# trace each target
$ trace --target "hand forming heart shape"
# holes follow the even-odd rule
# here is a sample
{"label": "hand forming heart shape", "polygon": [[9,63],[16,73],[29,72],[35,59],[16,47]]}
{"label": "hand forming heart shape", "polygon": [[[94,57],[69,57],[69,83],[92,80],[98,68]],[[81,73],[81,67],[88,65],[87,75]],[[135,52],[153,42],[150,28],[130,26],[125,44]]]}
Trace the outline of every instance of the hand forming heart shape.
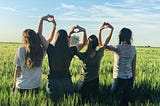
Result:
{"label": "hand forming heart shape", "polygon": [[51,15],[49,15],[47,19],[48,22],[52,22],[54,19],[55,18]]}

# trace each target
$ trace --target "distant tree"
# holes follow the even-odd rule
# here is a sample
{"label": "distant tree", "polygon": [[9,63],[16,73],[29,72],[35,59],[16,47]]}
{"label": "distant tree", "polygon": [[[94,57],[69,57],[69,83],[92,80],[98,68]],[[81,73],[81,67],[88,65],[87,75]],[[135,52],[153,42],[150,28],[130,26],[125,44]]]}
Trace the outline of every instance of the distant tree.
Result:
{"label": "distant tree", "polygon": [[80,39],[79,36],[73,35],[72,37],[71,35],[70,41],[71,45],[75,45],[79,43]]}
{"label": "distant tree", "polygon": [[144,46],[147,47],[152,47],[150,45],[146,45],[148,46]]}

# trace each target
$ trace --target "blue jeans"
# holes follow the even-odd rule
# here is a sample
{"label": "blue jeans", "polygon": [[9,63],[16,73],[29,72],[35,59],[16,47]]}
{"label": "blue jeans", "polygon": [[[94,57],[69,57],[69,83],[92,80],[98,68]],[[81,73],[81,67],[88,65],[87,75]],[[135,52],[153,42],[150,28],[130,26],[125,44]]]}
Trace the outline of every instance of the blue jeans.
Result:
{"label": "blue jeans", "polygon": [[72,82],[71,78],[52,78],[54,79],[50,79],[49,78],[48,83],[46,88],[47,92],[53,100],[58,100],[62,97],[63,97],[64,94],[68,94],[72,95],[74,91],[73,83]]}
{"label": "blue jeans", "polygon": [[120,100],[120,103],[126,105],[128,105],[128,103],[131,99],[132,92],[134,80],[133,77],[129,79],[127,79],[115,78],[113,83],[111,89],[112,94],[116,96],[117,97],[119,97],[116,99]]}

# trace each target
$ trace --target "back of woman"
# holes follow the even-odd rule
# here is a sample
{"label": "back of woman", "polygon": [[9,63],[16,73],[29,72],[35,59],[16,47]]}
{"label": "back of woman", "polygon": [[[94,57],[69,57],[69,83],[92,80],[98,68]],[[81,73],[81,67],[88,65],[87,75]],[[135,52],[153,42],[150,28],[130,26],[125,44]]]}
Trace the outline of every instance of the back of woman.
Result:
{"label": "back of woman", "polygon": [[[67,32],[64,30],[60,30],[58,31],[56,36],[55,37],[55,44],[53,45],[49,44],[47,48],[47,51],[49,63],[49,69],[48,78],[47,91],[50,95],[53,100],[59,100],[61,96],[62,98],[63,96],[63,94],[73,94],[74,90],[73,85],[71,78],[70,71],[69,69],[70,63],[74,55],[77,54],[77,51],[82,49],[83,48],[85,44],[86,34],[85,29],[79,26],[74,26],[68,36]],[[83,32],[83,37],[85,39],[81,41],[84,41],[76,46],[70,47],[69,44],[71,34],[74,33],[74,29],[77,28],[78,28],[80,32]]]}
{"label": "back of woman", "polygon": [[[73,94],[74,88],[73,90],[73,85],[69,69],[70,63],[74,55],[83,48],[86,43],[86,33],[85,29],[77,25],[78,26],[73,26],[68,35],[65,30],[58,30],[55,37],[55,44],[53,45],[49,43],[54,37],[54,35],[53,37],[56,27],[56,23],[53,15],[46,15],[41,18],[38,27],[38,32],[41,36],[41,40],[43,44],[47,51],[49,64],[48,82],[46,88],[47,92],[52,99],[55,100],[59,100],[62,96],[63,98],[63,94]],[[52,35],[48,41],[42,36],[43,22],[44,21],[52,22],[54,26],[53,27],[51,32],[51,36]],[[76,45],[77,46],[70,47],[70,40],[71,34],[75,33],[74,29],[78,29],[78,32],[82,32],[82,42]],[[51,21],[49,20],[50,18],[51,20]]]}
{"label": "back of woman", "polygon": [[122,28],[119,34],[119,44],[115,46],[112,46],[112,45],[105,47],[108,49],[114,52],[114,64],[113,75],[114,81],[111,88],[111,92],[116,95],[117,99],[120,100],[120,104],[126,106],[128,105],[128,103],[131,99],[131,94],[133,87],[135,77],[136,63],[136,51],[135,46],[133,46],[131,45],[132,35],[132,31],[130,29],[126,28]]}
{"label": "back of woman", "polygon": [[41,70],[42,66],[41,65],[37,67],[29,68],[26,67],[25,61],[25,57],[26,51],[25,47],[20,47],[17,52],[16,56],[15,57],[14,64],[18,65],[18,67],[19,65],[21,69],[21,73],[20,75],[17,79],[17,80],[16,84],[17,88],[24,89],[30,89],[39,87],[41,83],[41,76],[42,72]]}
{"label": "back of woman", "polygon": [[133,76],[132,71],[132,63],[133,59],[136,54],[135,46],[129,45],[118,45],[116,46],[110,46],[109,45],[110,49],[115,49],[114,56],[114,65],[113,74],[113,78],[120,78],[127,79],[132,77]]}
{"label": "back of woman", "polygon": [[104,50],[103,48],[99,48],[96,52],[95,56],[92,57],[88,56],[87,58],[87,53],[85,52],[78,52],[77,55],[79,58],[79,59],[83,61],[83,69],[81,75],[83,75],[82,78],[84,77],[84,82],[88,82],[98,78],[99,76],[99,72],[100,62],[104,54]]}
{"label": "back of woman", "polygon": [[41,41],[39,36],[36,34],[34,30],[30,29],[26,29],[23,33],[22,42],[23,42],[23,46],[19,48],[15,56],[14,63],[16,65],[14,77],[14,84],[17,89],[22,93],[27,91],[27,93],[29,89],[34,90],[34,88],[37,93],[37,90],[41,83],[41,78],[42,72],[41,67],[42,69],[42,62],[44,55],[44,51],[41,45]]}
{"label": "back of woman", "polygon": [[49,45],[47,49],[48,58],[49,62],[49,67],[50,67],[49,71],[48,78],[52,78],[51,79],[55,77],[69,77],[70,79],[70,73],[69,69],[70,63],[73,57],[76,53],[77,51],[76,46],[65,48],[67,49],[61,48],[57,48],[54,46],[50,44]]}
{"label": "back of woman", "polygon": [[[88,40],[87,45],[88,46],[86,51],[82,53],[83,52],[78,52],[77,55],[79,58],[79,59],[83,61],[83,69],[80,78],[79,83],[81,96],[82,98],[82,102],[87,101],[93,101],[93,99],[96,99],[99,94],[99,79],[100,63],[102,58],[104,54],[104,50],[106,46],[109,42],[112,35],[113,29],[112,25],[108,23],[104,22],[100,27],[99,31],[98,38],[94,35],[89,36]],[[107,29],[108,27],[110,30],[110,31],[107,37],[104,44],[102,44],[101,35],[103,29]],[[98,45],[99,49],[97,51],[97,47]]]}

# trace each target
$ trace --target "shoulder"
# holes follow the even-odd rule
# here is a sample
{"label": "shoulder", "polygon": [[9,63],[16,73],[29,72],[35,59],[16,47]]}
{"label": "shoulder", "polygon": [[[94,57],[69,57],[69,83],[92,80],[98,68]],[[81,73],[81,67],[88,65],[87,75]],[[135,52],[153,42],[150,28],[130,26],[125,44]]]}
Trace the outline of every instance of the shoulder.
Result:
{"label": "shoulder", "polygon": [[113,48],[120,48],[120,45],[109,45],[105,48],[110,48],[108,49]]}
{"label": "shoulder", "polygon": [[136,47],[133,45],[131,45],[131,47],[134,53],[136,54]]}
{"label": "shoulder", "polygon": [[136,51],[136,47],[133,45],[127,45],[127,48],[129,48],[135,51]]}
{"label": "shoulder", "polygon": [[80,58],[79,59],[83,61],[85,59],[86,55],[86,53],[84,52],[77,52],[76,56]]}
{"label": "shoulder", "polygon": [[25,48],[26,47],[22,46],[17,49],[19,50],[25,50]]}
{"label": "shoulder", "polygon": [[49,44],[47,48],[47,53],[51,51],[53,51],[53,50],[55,47],[51,44],[49,42]]}
{"label": "shoulder", "polygon": [[77,55],[80,56],[80,55],[83,56],[87,53],[84,52],[77,52]]}
{"label": "shoulder", "polygon": [[135,49],[137,48],[133,45],[130,46],[134,49]]}
{"label": "shoulder", "polygon": [[71,49],[77,50],[77,47],[75,46],[71,46],[70,49],[73,50]]}
{"label": "shoulder", "polygon": [[121,45],[109,45],[105,48],[108,49],[114,52],[119,52],[120,46]]}
{"label": "shoulder", "polygon": [[99,53],[103,53],[104,51],[104,47],[100,47],[98,50]]}
{"label": "shoulder", "polygon": [[72,52],[75,54],[77,53],[77,47],[75,46],[73,46],[69,48],[71,51]]}
{"label": "shoulder", "polygon": [[53,45],[49,43],[49,44],[47,49],[54,48],[54,46]]}
{"label": "shoulder", "polygon": [[97,53],[97,56],[101,56],[101,58],[104,54],[104,47],[100,47],[97,51],[98,55]]}
{"label": "shoulder", "polygon": [[26,51],[25,47],[21,46],[23,47],[19,47],[16,53],[15,57],[15,61],[19,61],[17,59],[19,58],[23,58],[25,55]]}
{"label": "shoulder", "polygon": [[22,47],[19,47],[17,51],[19,54],[24,53],[25,53],[26,50],[25,47],[21,46]]}

